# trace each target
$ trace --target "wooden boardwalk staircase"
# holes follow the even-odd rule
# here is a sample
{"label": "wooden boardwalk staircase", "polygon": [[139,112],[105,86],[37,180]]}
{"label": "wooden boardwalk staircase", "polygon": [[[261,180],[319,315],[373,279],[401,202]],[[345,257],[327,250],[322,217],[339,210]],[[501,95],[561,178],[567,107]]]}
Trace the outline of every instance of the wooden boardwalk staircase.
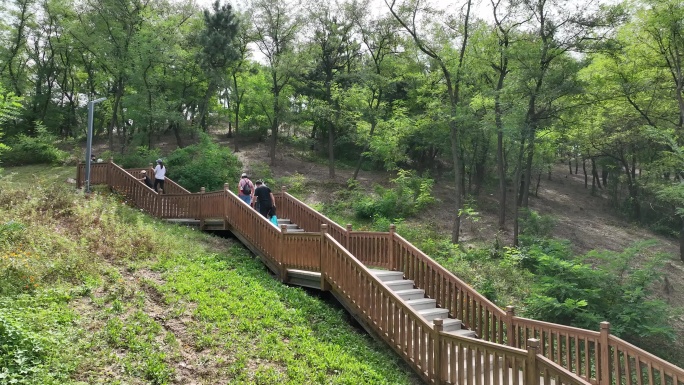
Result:
{"label": "wooden boardwalk staircase", "polygon": [[[275,195],[279,216],[285,218],[278,228],[241,200],[225,185],[222,191],[191,193],[167,178],[167,194],[159,195],[136,179],[142,169],[124,170],[113,162],[92,164],[89,184],[104,184],[126,196],[139,208],[156,217],[198,226],[201,230],[229,230],[267,266],[284,283],[329,291],[359,322],[369,333],[384,341],[429,384],[516,385],[520,384],[677,385],[684,385],[684,370],[610,334],[610,323],[602,322],[598,332],[539,321],[515,316],[513,307],[499,308],[403,238],[391,227],[389,232],[363,232],[340,226],[287,193],[284,189]],[[83,184],[84,164],[76,169],[79,186]]]}

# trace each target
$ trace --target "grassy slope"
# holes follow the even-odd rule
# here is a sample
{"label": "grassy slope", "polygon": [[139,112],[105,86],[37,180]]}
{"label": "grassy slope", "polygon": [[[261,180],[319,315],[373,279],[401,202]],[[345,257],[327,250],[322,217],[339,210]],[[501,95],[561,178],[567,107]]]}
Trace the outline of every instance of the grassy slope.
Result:
{"label": "grassy slope", "polygon": [[106,384],[180,383],[291,384],[410,384],[418,381],[390,350],[349,325],[345,312],[299,289],[281,285],[237,243],[162,223],[130,208],[115,197],[99,194],[86,200],[63,181],[74,174],[73,168],[28,167],[6,169],[0,184],[0,372],[0,383],[65,384],[73,383]]}

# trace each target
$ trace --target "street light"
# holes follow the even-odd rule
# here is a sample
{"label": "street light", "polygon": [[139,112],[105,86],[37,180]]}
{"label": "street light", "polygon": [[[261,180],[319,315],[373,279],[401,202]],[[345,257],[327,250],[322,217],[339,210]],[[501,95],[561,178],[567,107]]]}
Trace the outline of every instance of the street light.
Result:
{"label": "street light", "polygon": [[89,102],[88,105],[88,126],[87,139],[86,158],[85,181],[85,189],[86,193],[90,193],[90,173],[91,165],[92,145],[93,127],[94,105],[107,99],[103,97]]}

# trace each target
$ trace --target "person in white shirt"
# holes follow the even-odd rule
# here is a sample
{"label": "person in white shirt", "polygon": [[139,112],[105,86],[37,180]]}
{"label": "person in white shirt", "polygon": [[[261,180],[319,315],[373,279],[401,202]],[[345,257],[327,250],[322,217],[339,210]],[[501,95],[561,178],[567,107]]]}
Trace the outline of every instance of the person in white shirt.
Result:
{"label": "person in white shirt", "polygon": [[[159,193],[159,192],[164,193],[164,185],[165,179],[166,169],[163,163],[162,159],[157,159],[157,164],[154,169],[155,177],[154,186],[154,190]],[[159,190],[157,189],[159,185]]]}

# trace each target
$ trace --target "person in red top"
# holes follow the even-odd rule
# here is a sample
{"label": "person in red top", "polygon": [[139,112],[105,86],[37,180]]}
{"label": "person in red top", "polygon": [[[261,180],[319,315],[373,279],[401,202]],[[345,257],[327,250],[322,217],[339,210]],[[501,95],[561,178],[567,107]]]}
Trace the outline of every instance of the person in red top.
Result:
{"label": "person in red top", "polygon": [[248,177],[246,173],[242,173],[240,181],[238,183],[238,197],[242,200],[249,205],[251,205],[253,201],[255,187],[251,180]]}

